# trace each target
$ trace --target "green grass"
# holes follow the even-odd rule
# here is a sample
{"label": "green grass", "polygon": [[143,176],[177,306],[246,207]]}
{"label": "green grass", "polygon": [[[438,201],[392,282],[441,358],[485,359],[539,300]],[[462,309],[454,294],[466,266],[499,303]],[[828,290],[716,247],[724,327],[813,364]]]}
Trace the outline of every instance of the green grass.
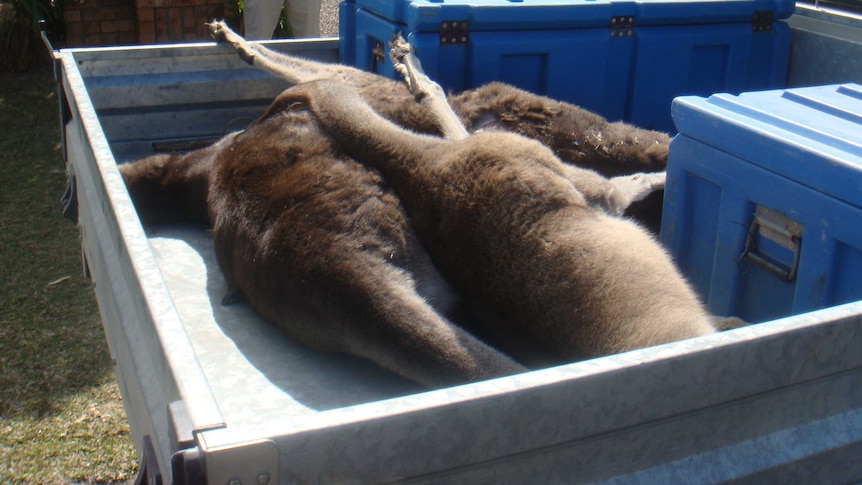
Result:
{"label": "green grass", "polygon": [[91,283],[83,278],[77,226],[62,218],[59,200],[65,185],[54,79],[47,66],[24,74],[0,75],[0,483],[111,483],[134,477],[137,461],[103,333]]}

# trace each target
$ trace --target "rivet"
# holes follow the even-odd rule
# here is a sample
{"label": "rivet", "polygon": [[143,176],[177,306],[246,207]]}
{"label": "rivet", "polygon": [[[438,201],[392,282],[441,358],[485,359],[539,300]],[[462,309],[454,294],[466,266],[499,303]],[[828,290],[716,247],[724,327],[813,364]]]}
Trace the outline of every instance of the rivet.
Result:
{"label": "rivet", "polygon": [[242,483],[240,479],[238,478],[232,478],[228,480],[228,485],[242,485]]}
{"label": "rivet", "polygon": [[263,472],[258,475],[257,480],[258,484],[261,485],[267,485],[270,481],[270,477],[268,473],[267,472]]}

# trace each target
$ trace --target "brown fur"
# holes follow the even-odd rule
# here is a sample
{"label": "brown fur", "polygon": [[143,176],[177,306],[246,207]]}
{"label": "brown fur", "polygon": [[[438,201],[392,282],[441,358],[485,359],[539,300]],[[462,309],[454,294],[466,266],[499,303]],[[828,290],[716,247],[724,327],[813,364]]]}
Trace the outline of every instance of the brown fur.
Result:
{"label": "brown fur", "polygon": [[207,200],[210,188],[210,177],[214,159],[231,144],[236,134],[226,135],[217,143],[184,155],[174,154],[160,154],[151,156],[133,163],[121,165],[120,169],[141,221],[145,224],[158,224],[182,222],[191,222],[203,224],[210,224]]}
{"label": "brown fur", "polygon": [[511,133],[479,133],[460,140],[447,140],[408,132],[380,117],[346,84],[330,81],[320,81],[292,87],[280,96],[282,106],[308,107],[347,155],[381,171],[400,198],[419,237],[440,271],[464,294],[477,301],[500,319],[490,331],[502,348],[523,361],[534,361],[533,349],[540,348],[547,363],[567,362],[712,333],[714,329],[706,312],[659,244],[637,225],[593,209],[578,189],[571,170],[540,143]]}
{"label": "brown fur", "polygon": [[607,177],[643,172],[656,172],[665,170],[670,137],[664,133],[643,129],[621,122],[609,123],[605,118],[574,105],[533,94],[503,83],[496,82],[449,97],[449,101],[470,132],[492,130],[516,133],[539,141],[549,147],[562,161],[595,171]]}
{"label": "brown fur", "polygon": [[[433,387],[522,371],[522,367],[446,320],[457,298],[438,273],[416,238],[399,202],[376,172],[347,158],[307,112],[297,108],[290,96],[277,98],[264,116],[241,134],[228,135],[217,144],[185,155],[157,155],[120,168],[144,222],[196,221],[212,224],[217,260],[235,296],[243,296],[265,318],[285,329],[294,339],[314,348],[363,356],[395,372]],[[555,145],[555,152],[572,155],[588,167],[595,156],[608,160],[595,162],[608,175],[663,169],[667,140],[638,134],[647,131],[626,128],[640,139],[605,137],[606,145],[596,144],[596,134],[608,129],[605,121],[580,109],[498,83],[451,98],[463,121],[471,130],[513,130]],[[437,123],[400,83],[345,67],[299,61],[290,67],[300,83],[322,76],[340,79],[353,85],[368,103],[400,125],[428,133],[440,133]],[[506,343],[512,328],[491,324],[489,335]],[[488,316],[485,322],[497,322],[499,311],[485,307],[474,297],[475,308]],[[598,199],[607,197],[600,184],[580,184],[583,191],[595,186]],[[310,328],[296,324],[309,318],[320,325]],[[610,207],[620,204],[611,197],[597,205]],[[643,145],[653,154],[641,155]]]}
{"label": "brown fur", "polygon": [[[523,367],[450,322],[431,303],[445,309],[453,296],[417,241],[395,195],[385,188],[380,176],[342,155],[307,112],[293,112],[262,118],[240,134],[230,135],[214,146],[182,156],[154,156],[120,168],[142,218],[153,222],[177,219],[200,220],[200,207],[208,208],[217,260],[233,296],[243,296],[262,317],[276,324],[301,343],[317,350],[342,352],[363,357],[412,380],[433,388],[524,371]],[[185,205],[192,209],[179,214],[176,209]],[[316,326],[298,324],[308,320],[319,322]],[[179,198],[195,200],[191,204],[178,203]],[[196,187],[207,187],[202,196]]]}

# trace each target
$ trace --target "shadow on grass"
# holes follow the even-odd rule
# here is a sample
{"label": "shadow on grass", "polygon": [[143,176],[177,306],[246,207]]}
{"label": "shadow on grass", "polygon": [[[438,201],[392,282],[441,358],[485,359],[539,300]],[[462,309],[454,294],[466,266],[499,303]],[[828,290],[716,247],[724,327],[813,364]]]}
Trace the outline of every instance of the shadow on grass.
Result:
{"label": "shadow on grass", "polygon": [[91,285],[83,279],[78,231],[75,225],[62,218],[59,200],[65,185],[65,171],[61,153],[56,88],[51,71],[45,66],[23,74],[0,74],[0,184],[0,338],[0,419],[46,416],[60,411],[64,397],[111,380],[112,370]]}
{"label": "shadow on grass", "polygon": [[137,467],[135,451],[111,363],[91,282],[84,280],[78,227],[62,217],[60,198],[67,182],[62,154],[56,86],[49,64],[22,74],[0,74],[0,471],[0,483],[120,483],[133,477]]}

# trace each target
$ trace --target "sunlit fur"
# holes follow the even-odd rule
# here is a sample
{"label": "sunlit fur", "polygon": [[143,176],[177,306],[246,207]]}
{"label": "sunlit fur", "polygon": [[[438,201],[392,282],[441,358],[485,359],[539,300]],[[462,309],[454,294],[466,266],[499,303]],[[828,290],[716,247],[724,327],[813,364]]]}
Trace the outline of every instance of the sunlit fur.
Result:
{"label": "sunlit fur", "polygon": [[715,332],[709,316],[659,244],[643,229],[631,222],[594,209],[577,188],[567,167],[544,145],[522,136],[500,132],[480,133],[455,141],[409,132],[378,116],[351,87],[339,82],[320,81],[295,86],[279,96],[283,104],[309,109],[346,154],[380,171],[398,195],[420,240],[441,272],[460,292],[489,312],[494,324],[486,330],[497,346],[524,362],[545,364],[564,362],[623,351]]}
{"label": "sunlit fur", "polygon": [[317,350],[342,352],[366,358],[391,371],[433,388],[521,372],[525,368],[451,323],[443,314],[457,303],[450,288],[437,272],[416,239],[396,196],[386,187],[377,173],[344,156],[307,112],[293,111],[262,118],[242,133],[228,136],[216,145],[184,155],[158,155],[119,167],[142,219],[146,222],[198,221],[211,224],[216,257],[230,289],[226,302],[244,298],[264,318],[283,328],[294,340]]}

